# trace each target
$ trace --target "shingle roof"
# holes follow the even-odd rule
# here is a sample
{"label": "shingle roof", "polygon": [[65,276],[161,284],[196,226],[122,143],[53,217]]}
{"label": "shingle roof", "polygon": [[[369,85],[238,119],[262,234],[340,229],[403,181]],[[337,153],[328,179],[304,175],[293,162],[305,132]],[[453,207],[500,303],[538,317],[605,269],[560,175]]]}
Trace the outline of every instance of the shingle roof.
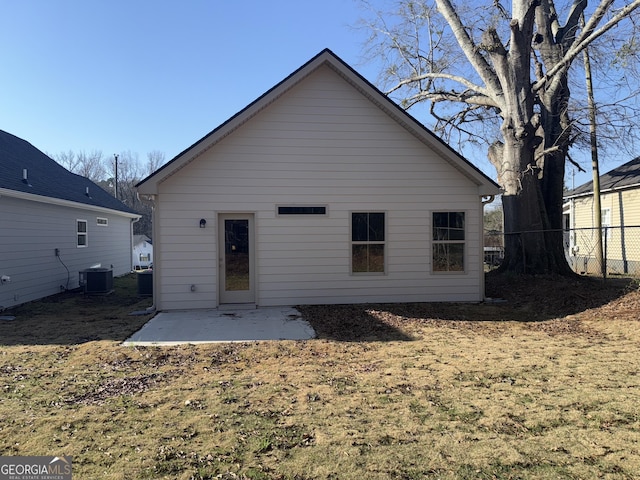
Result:
{"label": "shingle roof", "polygon": [[[600,187],[601,191],[625,188],[634,185],[640,185],[640,156],[600,176]],[[571,197],[589,194],[593,192],[593,181],[590,181],[566,193],[565,197]]]}
{"label": "shingle roof", "polygon": [[[35,195],[74,202],[90,206],[94,206],[133,214],[137,213],[93,182],[86,178],[72,173],[67,170],[28,142],[0,129],[0,188]],[[27,181],[23,181],[23,173],[26,168],[27,174]],[[87,197],[87,188],[89,193]]]}

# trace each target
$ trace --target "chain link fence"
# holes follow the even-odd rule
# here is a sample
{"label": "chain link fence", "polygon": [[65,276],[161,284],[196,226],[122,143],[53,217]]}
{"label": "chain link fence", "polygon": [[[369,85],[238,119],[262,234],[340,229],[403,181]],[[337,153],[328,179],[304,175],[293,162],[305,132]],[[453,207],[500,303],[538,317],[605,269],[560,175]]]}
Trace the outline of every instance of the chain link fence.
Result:
{"label": "chain link fence", "polygon": [[[604,274],[609,275],[619,275],[640,277],[640,226],[605,226],[600,229],[594,228],[578,228],[565,231],[565,250],[569,264],[576,273],[598,275]],[[602,269],[598,260],[597,247],[598,237],[602,238],[602,247],[603,261],[606,268]]]}
{"label": "chain link fence", "polygon": [[[566,258],[569,265],[576,273],[600,276],[625,276],[640,277],[640,226],[605,226],[600,229],[596,228],[580,228],[563,230],[563,239]],[[504,256],[504,238],[502,232],[488,231],[485,234],[484,260],[486,269],[491,269],[499,266]],[[602,270],[598,257],[598,235],[602,240],[602,250],[603,262],[606,268]]]}

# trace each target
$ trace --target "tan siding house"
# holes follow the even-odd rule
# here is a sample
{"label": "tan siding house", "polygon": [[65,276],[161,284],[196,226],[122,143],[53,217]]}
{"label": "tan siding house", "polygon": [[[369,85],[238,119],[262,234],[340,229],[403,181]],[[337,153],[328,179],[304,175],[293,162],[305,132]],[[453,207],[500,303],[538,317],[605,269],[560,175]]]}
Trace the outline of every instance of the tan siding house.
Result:
{"label": "tan siding house", "polygon": [[[606,234],[602,234],[603,244],[608,274],[640,274],[640,157],[631,161],[605,174],[600,177],[601,191],[601,210],[602,226],[606,228]],[[595,257],[595,253],[597,237],[593,197],[593,183],[589,182],[569,192],[565,199],[564,211],[566,218],[565,224],[571,232],[568,239],[569,261],[578,273],[597,273],[599,269]]]}
{"label": "tan siding house", "polygon": [[482,199],[499,193],[498,186],[382,94],[335,55],[327,49],[231,119],[137,185],[140,197],[154,203],[154,302],[157,310],[214,308],[224,304],[277,305],[380,302],[477,301],[484,297],[482,242]]}

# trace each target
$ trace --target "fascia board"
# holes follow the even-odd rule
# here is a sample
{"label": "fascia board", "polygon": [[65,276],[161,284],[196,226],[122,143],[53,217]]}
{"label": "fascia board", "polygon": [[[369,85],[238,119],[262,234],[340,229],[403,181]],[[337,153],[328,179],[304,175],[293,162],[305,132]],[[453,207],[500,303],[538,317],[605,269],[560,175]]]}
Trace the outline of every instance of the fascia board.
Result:
{"label": "fascia board", "polygon": [[[640,182],[635,184],[627,185],[622,186],[604,189],[601,190],[601,195],[604,194],[612,193],[634,189],[640,188]],[[564,196],[565,200],[573,199],[583,197],[590,197],[594,194],[593,190],[578,194]]]}
{"label": "fascia board", "polygon": [[141,215],[121,211],[98,206],[91,205],[60,199],[16,191],[8,189],[0,188],[0,199],[3,196],[41,203],[85,210],[103,213],[113,214],[129,218],[140,219]]}

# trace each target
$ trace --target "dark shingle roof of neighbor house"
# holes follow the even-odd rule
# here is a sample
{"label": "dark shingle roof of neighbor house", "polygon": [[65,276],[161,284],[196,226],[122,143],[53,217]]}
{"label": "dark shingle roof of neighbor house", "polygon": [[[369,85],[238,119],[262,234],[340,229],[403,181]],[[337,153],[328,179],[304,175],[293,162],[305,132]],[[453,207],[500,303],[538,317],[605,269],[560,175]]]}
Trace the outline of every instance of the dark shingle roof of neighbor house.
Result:
{"label": "dark shingle roof of neighbor house", "polygon": [[[133,214],[138,214],[87,178],[70,172],[28,142],[0,129],[0,189],[8,190],[57,199]],[[26,170],[27,181],[24,180],[24,170]]]}
{"label": "dark shingle roof of neighbor house", "polygon": [[[600,188],[602,192],[611,190],[627,188],[636,185],[640,187],[640,156],[600,176]],[[564,197],[571,197],[591,194],[593,191],[593,181],[590,181],[568,192]]]}

